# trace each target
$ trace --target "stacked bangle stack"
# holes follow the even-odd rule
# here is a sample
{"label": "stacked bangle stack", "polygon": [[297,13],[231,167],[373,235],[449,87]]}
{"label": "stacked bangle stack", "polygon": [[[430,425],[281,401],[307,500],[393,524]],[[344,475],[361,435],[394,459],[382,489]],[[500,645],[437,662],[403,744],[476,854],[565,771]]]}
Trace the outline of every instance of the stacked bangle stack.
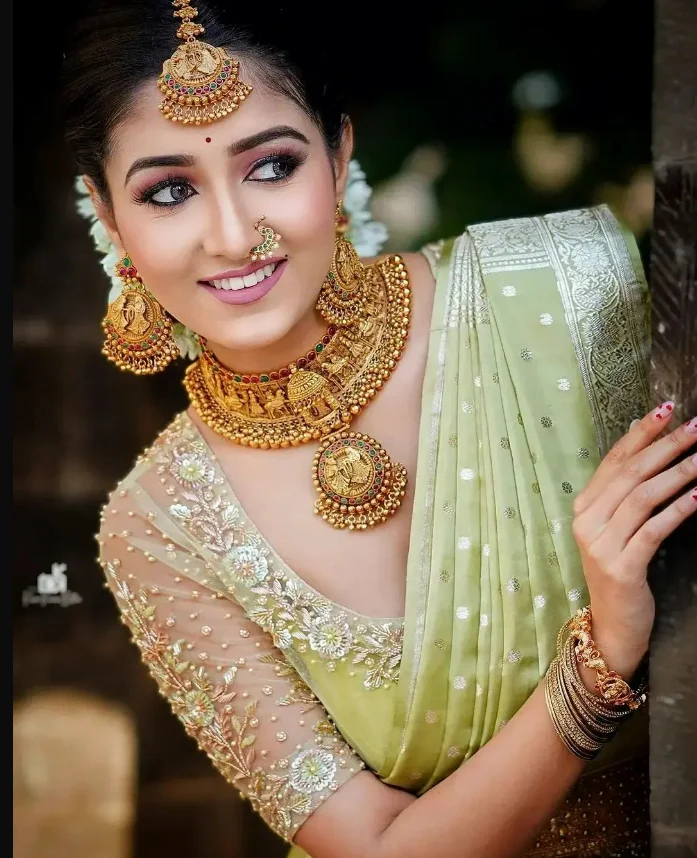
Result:
{"label": "stacked bangle stack", "polygon": [[[606,742],[610,740],[618,728],[646,699],[646,684],[642,679],[634,689],[613,671],[609,670],[591,637],[591,608],[583,608],[560,629],[557,644],[557,655],[546,673],[545,688],[547,708],[557,733],[569,751],[584,760],[592,760]],[[578,662],[588,668],[596,671],[596,694],[589,691],[582,680]]]}

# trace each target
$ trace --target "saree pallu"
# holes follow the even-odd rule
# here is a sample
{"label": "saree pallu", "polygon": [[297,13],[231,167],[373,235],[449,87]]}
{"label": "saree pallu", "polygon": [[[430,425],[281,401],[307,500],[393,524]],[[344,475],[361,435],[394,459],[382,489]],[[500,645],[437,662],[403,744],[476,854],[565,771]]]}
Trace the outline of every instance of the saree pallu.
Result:
{"label": "saree pallu", "polygon": [[[574,497],[584,488],[607,450],[648,407],[649,308],[648,294],[636,245],[605,206],[596,208],[473,226],[462,236],[437,248],[437,283],[429,356],[424,384],[418,468],[408,567],[404,643],[393,729],[380,775],[386,782],[421,793],[446,777],[504,726],[538,684],[553,657],[558,628],[589,599],[579,554],[571,533]],[[621,750],[616,741],[601,762]]]}

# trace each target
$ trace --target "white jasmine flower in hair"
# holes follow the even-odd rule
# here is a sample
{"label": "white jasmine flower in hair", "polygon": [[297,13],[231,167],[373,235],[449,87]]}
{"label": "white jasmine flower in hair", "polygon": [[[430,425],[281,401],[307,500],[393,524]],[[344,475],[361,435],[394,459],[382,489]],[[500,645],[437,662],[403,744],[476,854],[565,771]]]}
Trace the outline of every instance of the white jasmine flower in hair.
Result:
{"label": "white jasmine flower in hair", "polygon": [[180,323],[173,324],[172,333],[173,337],[182,357],[191,360],[196,359],[200,354],[200,346],[195,333]]}
{"label": "white jasmine flower in hair", "polygon": [[114,272],[119,256],[105,228],[98,218],[92,201],[82,176],[78,176],[75,185],[78,194],[77,209],[80,215],[91,222],[90,233],[97,251],[102,255],[101,264],[110,281],[111,286],[108,297],[108,303],[112,303],[120,294],[122,290],[122,282]]}
{"label": "white jasmine flower in hair", "polygon": [[369,205],[372,190],[366,181],[366,176],[356,160],[352,160],[349,164],[349,174],[343,202],[343,208],[349,218],[349,226],[347,236],[356,249],[359,256],[368,257],[378,255],[388,237],[387,229],[384,224],[373,220]]}
{"label": "white jasmine flower in hair", "polygon": [[352,214],[364,211],[368,206],[372,191],[366,180],[366,174],[360,167],[357,161],[353,160],[349,162],[349,170],[347,184],[344,199],[344,207],[347,212]]}
{"label": "white jasmine flower in hair", "polygon": [[95,216],[94,209],[87,187],[82,176],[76,176],[75,187],[79,195],[77,203],[77,208],[80,215],[87,219],[91,219]]}
{"label": "white jasmine flower in hair", "polygon": [[95,246],[99,253],[106,254],[111,253],[115,255],[115,249],[111,242],[108,232],[100,220],[95,217],[94,222],[90,230],[90,235],[92,236]]}

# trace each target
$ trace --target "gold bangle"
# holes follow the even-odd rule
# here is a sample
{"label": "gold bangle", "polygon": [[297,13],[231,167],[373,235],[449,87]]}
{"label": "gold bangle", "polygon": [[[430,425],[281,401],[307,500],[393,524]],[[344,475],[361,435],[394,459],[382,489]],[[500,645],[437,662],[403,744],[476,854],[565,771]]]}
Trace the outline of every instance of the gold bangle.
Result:
{"label": "gold bangle", "polygon": [[573,638],[576,657],[585,667],[596,671],[596,678],[595,687],[602,699],[608,704],[614,706],[626,707],[631,710],[639,708],[646,699],[646,693],[638,694],[617,672],[609,669],[601,653],[596,646],[591,634],[592,616],[590,607],[586,607],[577,611],[576,615],[569,620],[568,627],[569,634]]}
{"label": "gold bangle", "polygon": [[576,756],[587,761],[592,760],[602,746],[603,742],[592,738],[582,729],[574,712],[563,695],[562,688],[562,677],[559,667],[559,663],[556,658],[550,665],[545,678],[545,698],[548,711],[555,731],[567,749]]}
{"label": "gold bangle", "polygon": [[582,701],[575,696],[568,682],[560,663],[557,667],[559,695],[566,709],[579,729],[587,736],[589,741],[593,743],[595,747],[606,743],[614,734],[616,728],[614,724],[608,729],[606,725],[591,712],[584,708]]}
{"label": "gold bangle", "polygon": [[574,695],[572,687],[568,683],[560,663],[557,668],[559,676],[558,682],[559,692],[567,709],[572,714],[577,725],[591,740],[597,743],[604,743],[615,731],[614,725],[610,729],[583,706],[583,702]]}
{"label": "gold bangle", "polygon": [[[557,640],[557,655],[550,665],[545,678],[545,700],[555,731],[569,751],[578,757],[587,761],[592,760],[603,746],[613,737],[620,724],[630,716],[636,707],[612,695],[610,702],[586,688],[580,673],[578,651],[578,634],[573,630],[574,616],[560,630]],[[631,692],[639,699],[643,692],[642,688]]]}
{"label": "gold bangle", "polygon": [[573,639],[569,638],[566,646],[560,656],[561,667],[578,707],[584,711],[590,713],[590,717],[608,730],[615,730],[619,722],[623,721],[632,711],[626,708],[608,705],[599,697],[588,690],[583,683],[575,656],[573,645]]}

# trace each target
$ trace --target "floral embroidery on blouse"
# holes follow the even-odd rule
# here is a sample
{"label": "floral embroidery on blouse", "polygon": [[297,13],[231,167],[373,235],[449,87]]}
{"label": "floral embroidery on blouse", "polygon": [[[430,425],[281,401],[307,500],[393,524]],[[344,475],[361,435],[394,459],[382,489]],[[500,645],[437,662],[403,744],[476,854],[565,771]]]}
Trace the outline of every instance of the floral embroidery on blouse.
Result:
{"label": "floral embroidery on blouse", "polygon": [[300,703],[302,713],[309,711],[317,702],[317,698],[297,673],[292,666],[272,653],[265,653],[259,656],[260,662],[274,665],[276,676],[287,681],[291,687],[291,691],[276,701],[277,705],[284,706]]}
{"label": "floral embroidery on blouse", "polygon": [[300,654],[310,650],[322,659],[328,671],[334,671],[338,660],[349,660],[366,668],[363,684],[366,689],[376,689],[398,681],[402,651],[403,621],[371,622],[339,607],[301,581],[276,566],[272,553],[257,530],[244,517],[239,506],[225,498],[225,480],[212,465],[208,449],[193,427],[186,424],[181,414],[161,435],[153,449],[158,475],[169,474],[178,483],[177,498],[169,507],[169,514],[197,541],[219,558],[217,574],[243,607],[248,617],[271,636],[276,647],[283,651],[294,647]]}
{"label": "floral embroidery on blouse", "polygon": [[[173,642],[156,624],[155,607],[148,602],[148,589],[142,586],[136,594],[118,576],[119,560],[103,564],[107,575],[113,580],[121,612],[145,663],[188,734],[194,738],[226,780],[238,787],[254,808],[278,835],[290,841],[298,828],[327,795],[327,791],[335,791],[346,778],[338,776],[342,769],[347,774],[364,767],[328,719],[321,718],[314,727],[315,738],[312,745],[303,747],[268,770],[255,764],[255,730],[259,725],[256,700],[247,700],[240,706],[234,686],[238,668],[233,664],[214,685],[203,666],[195,666],[183,657],[184,641]],[[291,680],[292,692],[277,702],[280,706],[301,701],[305,711],[317,703],[316,698],[288,664],[272,654],[260,655],[260,661],[274,664],[277,675]]]}

